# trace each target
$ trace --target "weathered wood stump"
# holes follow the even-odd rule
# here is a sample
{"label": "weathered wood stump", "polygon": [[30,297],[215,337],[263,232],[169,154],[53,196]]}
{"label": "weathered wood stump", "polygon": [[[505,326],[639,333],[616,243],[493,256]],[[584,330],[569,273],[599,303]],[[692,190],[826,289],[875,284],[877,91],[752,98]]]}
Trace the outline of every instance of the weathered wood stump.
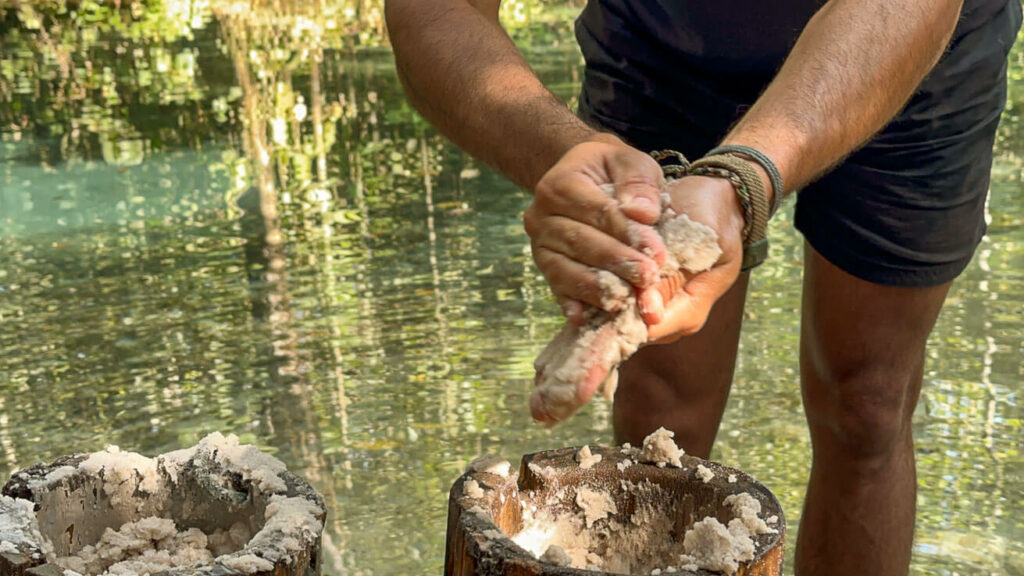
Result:
{"label": "weathered wood stump", "polygon": [[[774,517],[771,526],[777,531],[754,536],[754,559],[739,563],[735,576],[777,576],[782,573],[785,521],[779,502],[768,489],[743,472],[690,456],[682,456],[682,469],[635,463],[636,458],[617,447],[593,447],[589,449],[602,460],[589,468],[582,468],[576,460],[577,447],[524,455],[517,475],[508,465],[509,474],[503,474],[500,466],[475,466],[458,479],[450,490],[445,567],[445,576],[581,576],[605,573],[651,574],[651,570],[672,565],[671,556],[660,559],[655,556],[640,560],[625,572],[620,567],[603,573],[544,562],[513,541],[524,528],[524,518],[539,510],[554,518],[580,514],[580,494],[607,493],[615,504],[609,518],[589,525],[595,528],[603,521],[624,530],[635,528],[647,544],[662,551],[681,551],[685,532],[697,522],[710,516],[727,525],[735,513],[725,502],[729,495],[748,493],[761,504],[760,518]],[[597,546],[627,546],[629,541],[606,534],[594,539]],[[677,574],[710,576],[722,574],[702,569],[684,569],[673,566]],[[715,474],[707,483],[698,476],[698,463]],[[644,550],[635,550],[637,558],[644,557]],[[627,466],[624,461],[631,458],[633,463]]]}
{"label": "weathered wood stump", "polygon": [[103,541],[104,534],[145,519],[174,522],[170,530],[191,531],[192,544],[198,537],[206,559],[190,565],[171,567],[155,572],[152,576],[318,576],[321,572],[321,535],[327,512],[322,497],[303,480],[284,469],[283,463],[249,446],[238,446],[236,438],[213,434],[193,448],[151,458],[114,451],[68,456],[16,472],[3,488],[0,498],[0,576],[68,576],[58,559],[91,551],[106,553],[110,535]]}

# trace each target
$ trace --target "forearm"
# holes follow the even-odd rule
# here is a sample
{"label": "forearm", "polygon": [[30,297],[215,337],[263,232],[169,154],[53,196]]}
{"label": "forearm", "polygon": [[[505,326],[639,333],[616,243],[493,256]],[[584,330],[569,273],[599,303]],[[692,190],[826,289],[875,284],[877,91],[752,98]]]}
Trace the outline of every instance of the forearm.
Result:
{"label": "forearm", "polygon": [[586,126],[561,102],[543,86],[498,23],[496,17],[497,2],[491,2],[491,10],[474,8],[467,0],[388,0],[386,5],[387,19],[400,77],[412,104],[451,140],[474,156],[493,166],[518,184],[532,190],[539,179],[569,148],[595,135],[595,131]]}
{"label": "forearm", "polygon": [[884,126],[904,105],[947,46],[959,16],[962,0],[831,0],[809,22],[777,76],[751,109],[725,139],[723,143],[750,145],[766,153],[778,165],[788,190],[802,187],[854,150]]}

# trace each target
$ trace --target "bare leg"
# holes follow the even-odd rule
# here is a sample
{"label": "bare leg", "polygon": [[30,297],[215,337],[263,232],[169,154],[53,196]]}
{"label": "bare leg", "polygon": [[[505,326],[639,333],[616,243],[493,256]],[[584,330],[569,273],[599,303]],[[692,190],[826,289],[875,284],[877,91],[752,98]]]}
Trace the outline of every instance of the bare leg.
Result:
{"label": "bare leg", "polygon": [[950,284],[928,288],[885,287],[860,280],[833,266],[812,248],[806,247],[801,339],[801,370],[804,404],[812,439],[813,463],[796,549],[796,572],[799,576],[842,575],[905,576],[908,571],[915,515],[916,481],[911,419],[920,392],[926,341],[945,299]]}
{"label": "bare leg", "polygon": [[706,458],[710,453],[728,397],[733,375],[749,274],[740,275],[735,285],[716,302],[704,327],[700,332],[672,343],[643,347],[621,366],[619,385],[614,404],[614,422],[617,441],[638,445],[647,434],[662,426],[675,432],[677,443],[690,454]]}

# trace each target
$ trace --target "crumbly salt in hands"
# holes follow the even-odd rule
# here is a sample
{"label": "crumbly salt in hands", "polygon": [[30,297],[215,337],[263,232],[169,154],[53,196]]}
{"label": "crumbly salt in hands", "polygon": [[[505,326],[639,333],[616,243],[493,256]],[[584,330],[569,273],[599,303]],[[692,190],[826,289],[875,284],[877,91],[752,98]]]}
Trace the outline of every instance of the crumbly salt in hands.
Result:
{"label": "crumbly salt in hands", "polygon": [[[642,319],[633,288],[621,278],[608,271],[597,271],[602,302],[622,302],[621,306],[611,312],[592,308],[585,311],[583,325],[576,326],[568,322],[537,357],[534,363],[536,388],[530,400],[531,412],[535,420],[551,425],[565,419],[587,402],[599,388],[607,399],[612,400],[618,380],[618,366],[632,355],[647,339],[647,325]],[[662,193],[662,215],[653,228],[661,238],[667,250],[666,261],[660,272],[662,279],[682,285],[685,281],[681,269],[694,273],[710,269],[721,255],[716,232],[712,228],[692,220],[684,214],[678,214],[670,207],[668,195]],[[613,194],[615,188],[608,184],[600,186],[607,194]]]}

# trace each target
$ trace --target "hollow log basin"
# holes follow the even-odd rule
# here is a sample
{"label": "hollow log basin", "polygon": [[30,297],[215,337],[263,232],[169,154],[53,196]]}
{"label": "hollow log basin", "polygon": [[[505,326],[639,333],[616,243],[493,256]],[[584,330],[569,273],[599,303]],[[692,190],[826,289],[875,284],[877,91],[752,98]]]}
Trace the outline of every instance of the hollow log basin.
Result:
{"label": "hollow log basin", "polygon": [[[711,515],[726,525],[735,515],[723,502],[728,496],[747,492],[761,504],[760,518],[776,515],[779,520],[770,526],[778,532],[754,536],[755,558],[740,565],[735,576],[777,576],[781,574],[785,535],[785,519],[779,502],[769,490],[748,474],[716,463],[683,455],[681,468],[634,462],[635,458],[619,447],[590,447],[592,454],[601,456],[601,460],[589,468],[582,468],[575,458],[579,448],[573,447],[524,455],[517,472],[506,475],[471,469],[456,480],[450,489],[445,567],[445,576],[578,576],[608,573],[554,565],[542,562],[511,540],[524,528],[525,510],[545,508],[555,516],[573,513],[576,490],[583,488],[607,492],[616,504],[618,520],[629,519],[640,506],[653,504],[671,516],[671,536],[681,553],[683,534],[695,522]],[[663,489],[657,493],[669,495],[668,501],[644,502],[652,492],[633,489],[648,482]],[[704,465],[715,476],[705,483],[697,474],[697,465]],[[722,573],[706,570],[680,571],[676,574],[710,576]],[[465,485],[474,480],[483,491],[472,496]],[[628,459],[634,463],[620,470],[620,464]],[[673,564],[667,557],[665,566]]]}

